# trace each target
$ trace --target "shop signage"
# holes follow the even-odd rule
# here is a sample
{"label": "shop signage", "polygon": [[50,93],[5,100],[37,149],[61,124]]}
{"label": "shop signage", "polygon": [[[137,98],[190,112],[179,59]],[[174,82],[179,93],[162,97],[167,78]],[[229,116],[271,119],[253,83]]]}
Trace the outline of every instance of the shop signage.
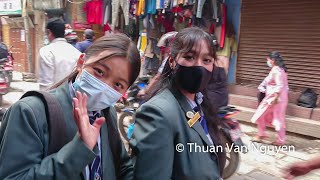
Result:
{"label": "shop signage", "polygon": [[33,8],[36,10],[48,10],[61,9],[65,8],[66,3],[65,2],[64,0],[33,0]]}
{"label": "shop signage", "polygon": [[0,0],[0,15],[10,15],[21,14],[22,12],[21,0]]}

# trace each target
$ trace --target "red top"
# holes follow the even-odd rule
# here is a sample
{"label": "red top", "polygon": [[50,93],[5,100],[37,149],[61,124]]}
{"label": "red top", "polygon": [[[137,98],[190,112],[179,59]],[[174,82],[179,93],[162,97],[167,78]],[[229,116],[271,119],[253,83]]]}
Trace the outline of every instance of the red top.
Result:
{"label": "red top", "polygon": [[86,11],[87,15],[87,23],[90,24],[102,24],[102,17],[103,19],[102,11],[103,1],[101,0],[93,0],[86,2],[86,3],[84,7],[84,11]]}

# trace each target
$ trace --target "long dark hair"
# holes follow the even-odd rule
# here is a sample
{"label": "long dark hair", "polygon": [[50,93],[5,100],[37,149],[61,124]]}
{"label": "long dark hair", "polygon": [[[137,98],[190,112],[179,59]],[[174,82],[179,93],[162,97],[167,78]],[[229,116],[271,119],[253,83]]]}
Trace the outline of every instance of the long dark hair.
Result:
{"label": "long dark hair", "polygon": [[[131,86],[138,76],[140,72],[141,61],[140,58],[140,54],[136,46],[131,40],[131,39],[124,34],[118,33],[117,34],[107,35],[101,37],[95,41],[94,42],[86,51],[85,58],[87,60],[91,57],[92,57],[96,56],[102,52],[106,51],[111,52],[105,57],[103,57],[94,61],[89,63],[85,63],[85,66],[99,61],[103,61],[109,58],[114,57],[125,57],[129,62],[131,66],[130,73],[129,86]],[[78,72],[75,68],[72,73],[68,76],[50,88],[51,89],[55,88],[62,84],[63,83],[68,80],[73,80],[77,76]]]}
{"label": "long dark hair", "polygon": [[282,57],[279,52],[275,51],[272,51],[269,55],[270,59],[273,59],[275,61],[275,65],[280,67],[281,68],[287,73],[287,71],[288,71],[286,66],[282,58]]}
{"label": "long dark hair", "polygon": [[[170,53],[169,58],[176,59],[182,53],[186,53],[191,51],[193,47],[198,45],[197,43],[201,42],[201,39],[205,41],[209,50],[210,55],[216,59],[216,53],[215,51],[212,37],[207,33],[201,29],[196,27],[189,28],[184,29],[176,35],[170,47]],[[214,141],[215,145],[222,145],[221,137],[221,133],[218,128],[219,124],[219,120],[217,118],[217,111],[209,100],[207,93],[203,92],[204,97],[201,106],[203,112],[208,126],[209,133],[211,137]],[[156,85],[155,89],[151,91],[151,97],[163,90],[167,88],[172,88],[178,90],[177,84],[174,81],[172,77],[175,72],[175,70],[171,68],[169,64],[169,60],[168,59],[162,73],[160,82]],[[223,152],[219,157],[220,161],[221,168],[223,169],[225,160],[225,156]]]}

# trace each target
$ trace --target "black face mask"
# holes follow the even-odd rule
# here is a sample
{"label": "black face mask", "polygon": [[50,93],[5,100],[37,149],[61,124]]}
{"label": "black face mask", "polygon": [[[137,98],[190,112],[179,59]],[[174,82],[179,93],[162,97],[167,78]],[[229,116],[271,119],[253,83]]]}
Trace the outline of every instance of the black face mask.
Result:
{"label": "black face mask", "polygon": [[184,66],[177,64],[177,66],[174,74],[173,77],[178,86],[187,91],[194,94],[195,93],[200,92],[206,88],[211,78],[211,72],[209,71],[205,68],[201,66],[189,66],[191,67]]}

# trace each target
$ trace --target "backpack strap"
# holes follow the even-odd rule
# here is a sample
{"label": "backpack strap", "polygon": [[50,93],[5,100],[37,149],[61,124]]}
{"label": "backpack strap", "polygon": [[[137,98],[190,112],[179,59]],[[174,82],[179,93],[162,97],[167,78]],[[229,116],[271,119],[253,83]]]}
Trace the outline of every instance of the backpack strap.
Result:
{"label": "backpack strap", "polygon": [[116,174],[116,179],[119,180],[120,178],[120,173],[121,149],[121,140],[119,132],[117,129],[117,125],[114,123],[113,119],[116,119],[116,113],[113,109],[109,108],[103,110],[103,114],[107,117],[113,118],[111,119],[106,121],[108,133],[108,139],[110,144],[110,148],[113,156],[113,160]]}
{"label": "backpack strap", "polygon": [[55,96],[44,91],[27,91],[21,98],[21,99],[29,96],[35,96],[39,98],[43,102],[45,109],[46,116],[49,132],[49,142],[47,156],[49,155],[57,152],[68,142],[66,130],[66,126],[63,115],[63,112],[59,103]]}

